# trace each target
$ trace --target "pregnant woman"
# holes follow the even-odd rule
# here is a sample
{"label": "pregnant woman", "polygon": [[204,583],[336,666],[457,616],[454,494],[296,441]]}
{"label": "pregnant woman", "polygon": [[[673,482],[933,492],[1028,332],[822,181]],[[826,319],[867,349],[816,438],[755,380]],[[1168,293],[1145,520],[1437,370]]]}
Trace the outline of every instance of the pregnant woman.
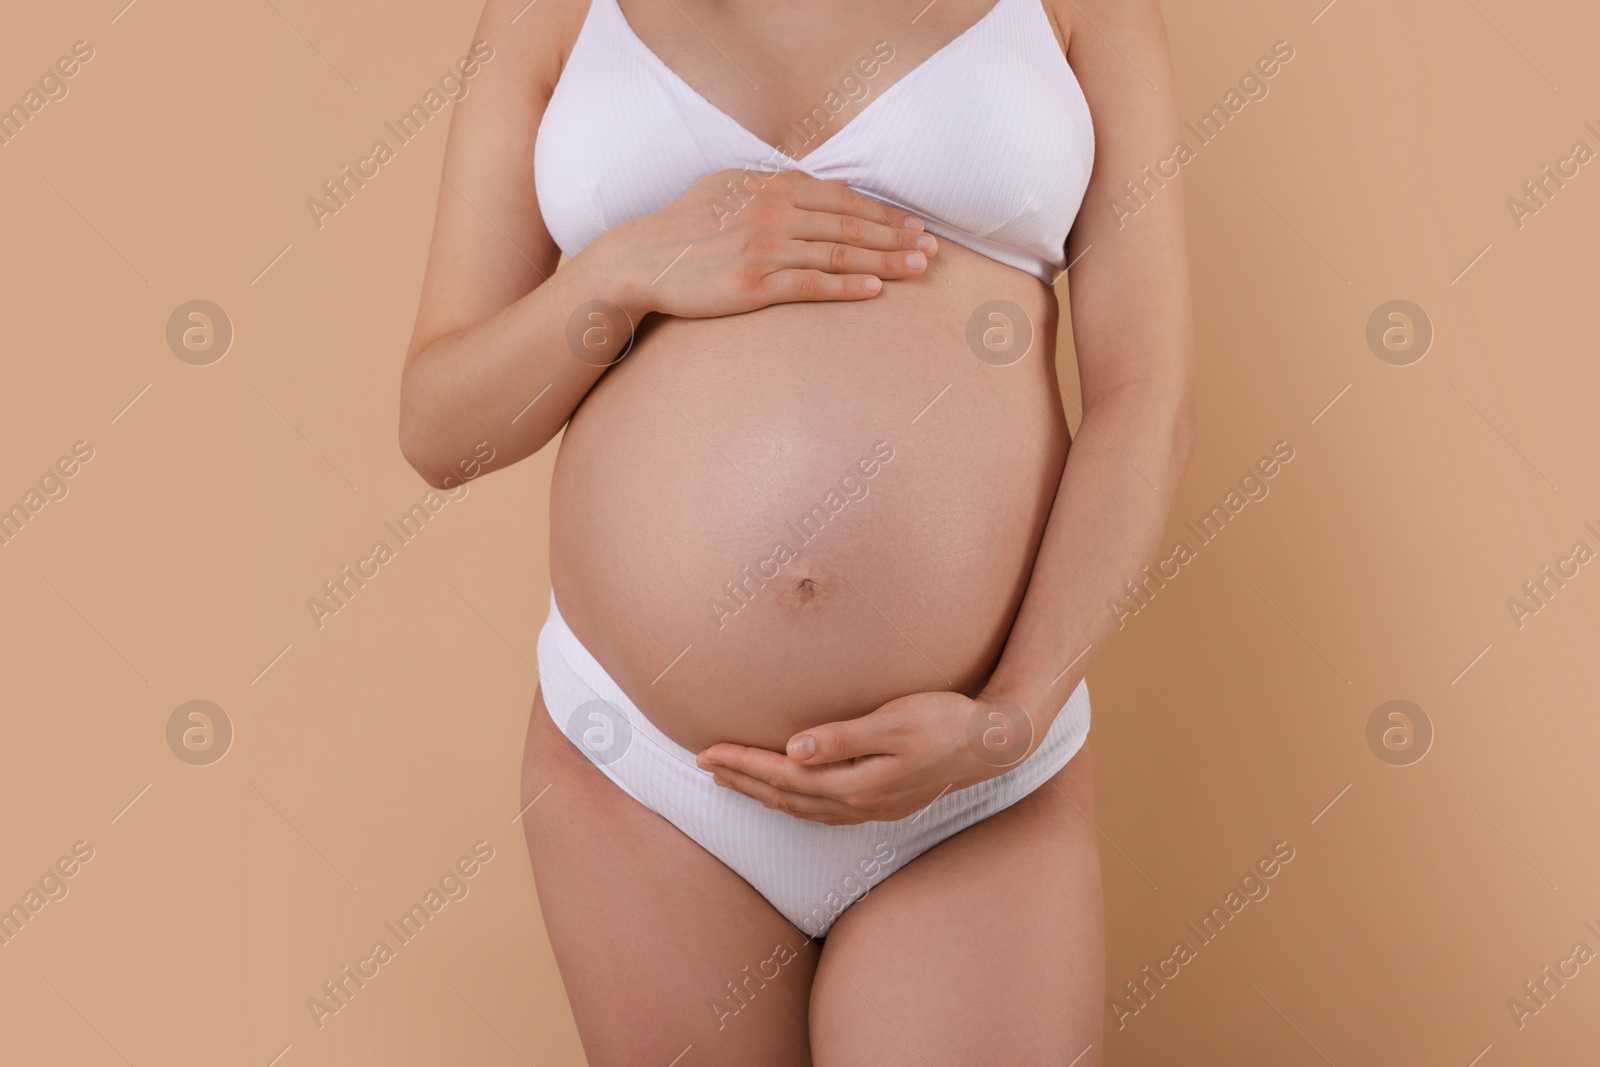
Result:
{"label": "pregnant woman", "polygon": [[[1097,1064],[1100,1060],[1104,933],[1083,673],[1119,626],[1116,608],[1153,553],[1193,443],[1190,325],[1180,180],[1163,169],[1178,139],[1170,60],[1156,0],[489,0],[478,28],[480,63],[452,121],[423,293],[402,382],[400,446],[430,484],[445,487],[536,453],[564,429],[550,499],[551,597],[524,760],[522,816],[545,923],[590,1065]],[[1056,372],[1057,288],[1068,296],[1083,405],[1079,439],[1071,441]]]}

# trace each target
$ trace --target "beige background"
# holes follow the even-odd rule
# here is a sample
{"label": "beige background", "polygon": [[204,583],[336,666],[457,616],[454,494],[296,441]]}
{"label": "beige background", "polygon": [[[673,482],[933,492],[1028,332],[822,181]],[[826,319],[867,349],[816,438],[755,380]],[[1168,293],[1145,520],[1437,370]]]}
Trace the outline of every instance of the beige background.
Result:
{"label": "beige background", "polygon": [[[21,1064],[580,1064],[581,1052],[539,917],[516,815],[519,757],[547,597],[546,502],[554,449],[473,485],[319,631],[305,602],[426,492],[395,446],[398,371],[417,297],[446,131],[436,121],[319,231],[304,204],[469,47],[476,6],[250,0],[12,5],[0,41],[0,103],[20,98],[79,39],[96,55],[1,154],[5,387],[0,394],[0,504],[10,506],[79,440],[95,455],[0,554],[5,625],[2,904],[20,900],[57,859],[85,840],[95,855],[0,953],[0,1059]],[[1580,539],[1600,550],[1600,477],[1595,468],[1595,261],[1600,165],[1590,164],[1519,230],[1505,202],[1600,123],[1599,12],[1578,3],[1241,1],[1166,5],[1183,113],[1196,119],[1280,39],[1297,55],[1186,170],[1200,367],[1201,446],[1175,506],[1169,544],[1280,439],[1297,458],[1128,625],[1091,672],[1108,919],[1108,994],[1153,964],[1279,840],[1294,846],[1294,861],[1122,1029],[1108,1021],[1107,1064],[1590,1064],[1600,1043],[1600,965],[1588,966],[1519,1029],[1506,1002],[1600,926],[1596,769],[1597,567],[1587,567],[1519,630],[1505,602]],[[305,1004],[479,840],[495,855],[425,931],[319,1030]],[[1373,309],[1399,297],[1424,307],[1437,333],[1427,357],[1406,368],[1381,363],[1364,341]],[[199,297],[221,305],[237,332],[227,357],[206,368],[180,362],[164,340],[173,309]],[[176,759],[164,734],[175,707],[201,697],[222,706],[237,732],[225,759],[200,768]],[[1436,732],[1425,759],[1391,767],[1367,746],[1367,719],[1391,698],[1419,704]],[[561,818],[556,796],[528,817]]]}

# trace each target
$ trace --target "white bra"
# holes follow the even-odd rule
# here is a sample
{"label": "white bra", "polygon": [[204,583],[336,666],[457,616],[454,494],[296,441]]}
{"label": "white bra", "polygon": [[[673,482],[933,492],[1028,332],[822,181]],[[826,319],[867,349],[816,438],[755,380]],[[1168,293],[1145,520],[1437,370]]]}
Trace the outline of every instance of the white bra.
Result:
{"label": "white bra", "polygon": [[856,78],[870,93],[851,118],[799,161],[774,148],[695,91],[637,36],[615,0],[593,0],[544,114],[535,143],[535,185],[540,209],[551,236],[569,258],[621,221],[660,210],[701,179],[722,168],[797,169],[822,179],[844,179],[855,189],[914,213],[935,234],[1053,284],[1065,266],[1065,241],[1083,199],[1094,157],[1094,136],[1087,98],[1059,46],[1040,0],[999,0],[977,23],[879,92],[868,78]]}

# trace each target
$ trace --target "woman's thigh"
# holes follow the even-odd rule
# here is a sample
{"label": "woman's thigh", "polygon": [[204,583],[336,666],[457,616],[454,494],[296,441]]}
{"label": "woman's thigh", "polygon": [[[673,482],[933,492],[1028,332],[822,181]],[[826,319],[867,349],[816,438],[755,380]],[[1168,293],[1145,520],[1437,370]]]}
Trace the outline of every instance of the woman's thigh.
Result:
{"label": "woman's thigh", "polygon": [[669,823],[621,791],[569,742],[551,720],[537,695],[524,754],[522,804],[539,799],[522,817],[544,920],[591,1067],[739,1064],[805,1067],[811,1063],[808,1042],[808,1001],[818,950],[747,883]]}
{"label": "woman's thigh", "polygon": [[1078,754],[1047,784],[1010,807],[939,844],[877,886],[832,926],[816,972],[811,1004],[811,1038],[816,1067],[855,1065],[1004,1064],[1088,1067],[1100,1064],[1104,975],[1103,903],[1096,833],[1092,822],[1092,763],[1087,741]]}

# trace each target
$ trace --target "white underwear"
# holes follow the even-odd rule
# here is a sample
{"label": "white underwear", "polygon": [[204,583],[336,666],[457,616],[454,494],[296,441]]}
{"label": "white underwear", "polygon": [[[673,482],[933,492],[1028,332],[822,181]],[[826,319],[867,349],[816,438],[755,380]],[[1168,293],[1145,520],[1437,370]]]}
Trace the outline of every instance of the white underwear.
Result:
{"label": "white underwear", "polygon": [[663,817],[743,878],[793,924],[810,937],[822,938],[837,918],[872,887],[934,845],[1010,805],[1040,787],[1076,754],[1090,730],[1090,706],[1086,683],[1080,682],[1052,723],[1039,747],[1021,763],[996,777],[944,795],[918,813],[896,821],[830,826],[787,815],[737,791],[716,786],[712,774],[697,767],[695,754],[667,738],[640,711],[569,628],[559,612],[552,592],[549,615],[537,646],[543,700],[555,724],[607,777],[636,801]]}

